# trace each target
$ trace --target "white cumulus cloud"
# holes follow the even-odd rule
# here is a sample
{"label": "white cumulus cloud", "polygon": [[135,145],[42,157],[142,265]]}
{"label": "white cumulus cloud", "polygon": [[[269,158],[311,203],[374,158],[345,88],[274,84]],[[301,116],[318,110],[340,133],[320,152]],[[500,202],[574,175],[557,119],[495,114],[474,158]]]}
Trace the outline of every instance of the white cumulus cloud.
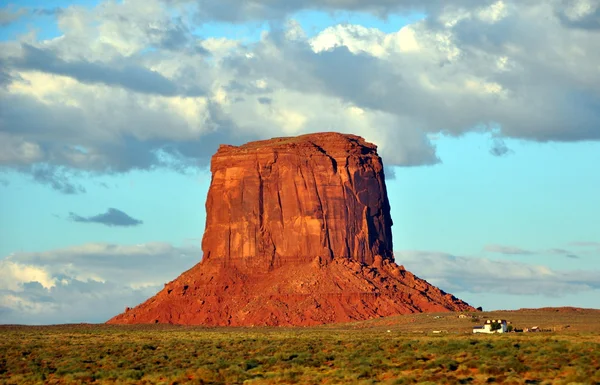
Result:
{"label": "white cumulus cloud", "polygon": [[177,247],[164,243],[152,243],[133,245],[121,245],[101,243],[92,243],[42,252],[24,252],[14,253],[0,260],[0,323],[14,323],[37,324],[80,322],[103,322],[122,311],[127,306],[135,306],[157,292],[166,283],[174,279],[181,273],[200,261],[201,255],[199,247]]}
{"label": "white cumulus cloud", "polygon": [[[600,140],[600,78],[598,74],[600,48],[597,36],[597,3],[583,0],[473,1],[377,1],[373,2],[300,0],[276,3],[256,0],[251,6],[238,0],[227,0],[196,9],[193,1],[130,0],[121,2],[100,2],[95,8],[69,7],[56,14],[62,36],[45,41],[29,37],[0,43],[0,102],[5,107],[0,113],[0,137],[6,149],[0,152],[0,165],[30,173],[42,163],[51,170],[78,170],[97,174],[121,172],[137,169],[205,167],[219,143],[239,144],[250,140],[320,131],[335,131],[359,134],[378,144],[385,164],[403,166],[426,165],[441,162],[429,137],[440,133],[458,135],[473,131],[492,130],[499,144],[507,137],[539,142]],[[389,32],[357,24],[332,25],[309,38],[293,13],[305,9],[346,11],[388,15],[411,11],[425,12],[422,19]],[[270,20],[270,31],[263,33],[258,41],[220,37],[201,38],[195,31],[205,19],[227,21]],[[35,178],[65,193],[78,190],[43,178]],[[492,155],[509,154],[510,150],[497,145]]]}

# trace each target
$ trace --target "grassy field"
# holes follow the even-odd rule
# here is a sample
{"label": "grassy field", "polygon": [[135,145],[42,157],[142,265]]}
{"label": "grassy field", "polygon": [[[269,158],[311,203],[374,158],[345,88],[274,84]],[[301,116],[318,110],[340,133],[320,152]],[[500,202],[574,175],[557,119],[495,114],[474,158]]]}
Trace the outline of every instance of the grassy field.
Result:
{"label": "grassy field", "polygon": [[[501,382],[511,384],[600,384],[600,313],[572,314],[532,313],[512,313],[512,318],[536,323],[545,328],[553,327],[559,331],[544,333],[514,333],[503,335],[472,335],[467,332],[476,323],[447,314],[392,317],[359,323],[309,328],[208,328],[161,325],[141,326],[71,325],[31,327],[17,326],[0,326],[0,384],[75,384],[92,383],[115,384],[284,384],[293,383],[316,384],[405,384],[420,383],[443,384],[477,384]],[[499,318],[497,313],[483,313],[480,318]],[[433,330],[445,329],[448,333],[432,334]]]}

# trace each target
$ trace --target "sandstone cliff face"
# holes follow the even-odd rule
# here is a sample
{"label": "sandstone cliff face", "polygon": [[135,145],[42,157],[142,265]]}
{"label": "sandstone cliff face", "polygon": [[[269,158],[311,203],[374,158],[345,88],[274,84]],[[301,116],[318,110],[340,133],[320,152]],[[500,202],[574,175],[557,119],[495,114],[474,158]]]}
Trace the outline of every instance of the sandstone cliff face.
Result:
{"label": "sandstone cliff face", "polygon": [[386,259],[392,259],[391,218],[381,160],[377,154],[375,146],[356,136],[329,133],[295,138],[283,138],[250,143],[240,147],[221,146],[212,160],[211,169],[213,177],[206,204],[207,224],[202,244],[205,260],[264,271],[292,263],[303,263],[319,257],[329,260],[335,258],[347,258],[360,262],[371,264],[375,255],[380,255]]}
{"label": "sandstone cliff face", "polygon": [[320,133],[291,138],[279,138],[238,146],[221,146],[211,162],[212,180],[206,203],[207,219],[202,245],[204,256],[202,262],[183,274],[146,302],[111,319],[108,323],[161,323],[223,325],[309,325],[367,319],[375,317],[417,312],[475,310],[467,304],[416,277],[394,262],[392,250],[391,220],[382,163],[374,145],[357,136],[334,133]]}

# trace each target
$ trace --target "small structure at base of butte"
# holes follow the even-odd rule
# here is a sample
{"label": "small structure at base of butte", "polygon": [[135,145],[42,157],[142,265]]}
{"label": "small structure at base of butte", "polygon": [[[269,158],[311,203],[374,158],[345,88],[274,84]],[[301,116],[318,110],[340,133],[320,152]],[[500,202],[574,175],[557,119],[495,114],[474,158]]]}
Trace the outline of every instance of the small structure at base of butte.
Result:
{"label": "small structure at base of butte", "polygon": [[501,333],[508,333],[508,324],[507,320],[489,320],[489,318],[483,326],[477,326],[473,327],[473,334],[482,333],[486,334]]}

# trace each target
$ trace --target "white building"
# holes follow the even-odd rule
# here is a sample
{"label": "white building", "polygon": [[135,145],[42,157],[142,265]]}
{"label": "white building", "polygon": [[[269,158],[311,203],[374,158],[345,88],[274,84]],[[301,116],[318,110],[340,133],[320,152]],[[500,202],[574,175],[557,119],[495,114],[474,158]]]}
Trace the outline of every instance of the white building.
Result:
{"label": "white building", "polygon": [[[498,333],[505,333],[508,331],[507,322],[506,320],[486,320],[486,323],[482,326],[477,326],[473,327],[473,333],[483,333],[487,334]],[[493,325],[497,325],[495,330],[491,330]]]}

